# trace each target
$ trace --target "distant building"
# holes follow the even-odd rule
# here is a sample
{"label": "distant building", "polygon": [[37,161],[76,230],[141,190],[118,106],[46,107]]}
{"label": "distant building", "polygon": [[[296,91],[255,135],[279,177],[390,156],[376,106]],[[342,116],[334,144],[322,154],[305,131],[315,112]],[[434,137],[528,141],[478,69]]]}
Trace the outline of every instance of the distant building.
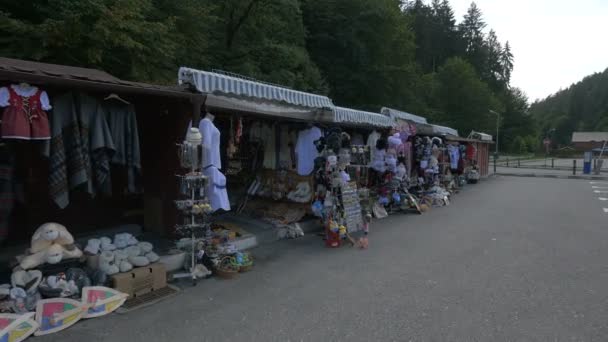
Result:
{"label": "distant building", "polygon": [[572,139],[572,143],[574,147],[577,151],[590,151],[594,149],[603,147],[604,143],[608,141],[608,132],[573,132]]}

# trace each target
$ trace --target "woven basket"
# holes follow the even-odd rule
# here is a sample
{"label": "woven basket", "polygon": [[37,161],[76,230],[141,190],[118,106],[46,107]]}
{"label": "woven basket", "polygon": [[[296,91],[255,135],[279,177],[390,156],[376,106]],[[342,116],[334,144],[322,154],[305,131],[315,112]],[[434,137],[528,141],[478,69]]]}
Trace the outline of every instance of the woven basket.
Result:
{"label": "woven basket", "polygon": [[241,266],[240,265],[239,272],[241,272],[242,273],[251,271],[253,267],[253,263],[249,264],[251,265]]}
{"label": "woven basket", "polygon": [[238,273],[238,271],[229,270],[217,269],[216,268],[215,273],[219,278],[226,279],[232,279],[236,277]]}

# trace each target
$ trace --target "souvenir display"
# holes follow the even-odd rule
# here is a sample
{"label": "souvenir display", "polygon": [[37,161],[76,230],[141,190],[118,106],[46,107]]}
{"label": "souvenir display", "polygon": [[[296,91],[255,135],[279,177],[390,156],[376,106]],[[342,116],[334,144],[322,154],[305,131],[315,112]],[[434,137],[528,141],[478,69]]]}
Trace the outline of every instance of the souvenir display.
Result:
{"label": "souvenir display", "polygon": [[[476,140],[429,132],[430,125],[418,126],[406,118],[398,123],[393,116],[357,111],[328,118],[325,114],[337,110],[328,98],[321,111],[312,103],[300,103],[293,111],[272,116],[280,107],[265,102],[259,104],[267,115],[239,112],[239,107],[218,109],[218,118],[204,110],[202,119],[195,114],[182,142],[176,145],[174,126],[181,123],[172,106],[187,98],[187,110],[212,97],[194,93],[168,100],[151,101],[153,93],[130,92],[134,103],[143,103],[146,112],[140,112],[140,123],[133,104],[115,94],[85,94],[75,89],[68,91],[64,81],[48,88],[51,100],[43,87],[23,83],[0,86],[0,105],[2,109],[0,163],[0,243],[32,237],[20,255],[13,255],[0,285],[0,342],[21,342],[29,336],[51,334],[68,328],[82,319],[96,318],[151,301],[170,293],[167,281],[183,278],[196,284],[199,279],[215,276],[229,280],[253,269],[254,257],[245,250],[257,244],[253,221],[274,227],[277,239],[296,239],[304,236],[305,218],[318,217],[324,229],[325,246],[333,248],[348,245],[364,250],[369,248],[369,235],[373,217],[380,219],[396,212],[415,211],[421,213],[435,207],[449,205],[458,189],[485,176],[487,147]],[[179,215],[171,232],[164,231],[167,221],[166,194],[175,194],[174,204]],[[160,233],[176,233],[180,238],[167,248]],[[41,215],[58,218],[64,224],[49,222],[41,225]],[[142,165],[147,165],[145,184],[149,189],[143,197]],[[238,203],[235,215],[223,215]],[[48,192],[44,198],[36,197],[41,189]],[[214,98],[213,109],[223,103]],[[69,82],[85,82],[73,76]],[[123,89],[134,85],[119,82]],[[167,181],[166,177],[174,177],[177,183]]]}
{"label": "souvenir display", "polygon": [[[198,278],[204,277],[206,272],[201,272],[197,269],[198,259],[198,255],[205,252],[198,247],[197,235],[205,235],[209,232],[210,228],[208,220],[208,215],[214,210],[206,196],[209,189],[208,184],[211,180],[200,172],[202,165],[208,162],[212,162],[219,163],[219,159],[206,147],[201,148],[202,140],[210,140],[201,135],[197,128],[190,128],[185,140],[180,149],[180,156],[182,165],[188,165],[190,169],[189,173],[183,176],[179,175],[177,176],[180,183],[180,190],[182,195],[190,198],[175,201],[176,206],[183,216],[183,222],[175,227],[177,231],[180,235],[190,236],[190,265],[188,273],[182,273],[172,276],[175,278],[189,277],[195,285]],[[206,130],[207,134],[213,134],[215,130],[206,123]],[[199,158],[201,149],[203,158]]]}
{"label": "souvenir display", "polygon": [[349,233],[353,233],[363,229],[362,211],[360,203],[360,200],[355,183],[344,183],[341,187],[341,193],[342,201],[344,208],[345,223]]}

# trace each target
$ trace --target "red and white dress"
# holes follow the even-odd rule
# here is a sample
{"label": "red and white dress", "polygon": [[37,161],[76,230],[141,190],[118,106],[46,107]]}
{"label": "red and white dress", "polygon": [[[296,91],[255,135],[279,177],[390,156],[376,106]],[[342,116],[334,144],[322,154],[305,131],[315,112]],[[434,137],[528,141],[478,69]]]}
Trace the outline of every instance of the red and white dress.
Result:
{"label": "red and white dress", "polygon": [[50,130],[48,117],[46,112],[52,108],[47,93],[36,87],[16,85],[10,85],[12,86],[0,88],[0,107],[6,107],[2,117],[2,125],[1,132],[2,138],[9,139],[40,140],[46,140],[50,139]]}

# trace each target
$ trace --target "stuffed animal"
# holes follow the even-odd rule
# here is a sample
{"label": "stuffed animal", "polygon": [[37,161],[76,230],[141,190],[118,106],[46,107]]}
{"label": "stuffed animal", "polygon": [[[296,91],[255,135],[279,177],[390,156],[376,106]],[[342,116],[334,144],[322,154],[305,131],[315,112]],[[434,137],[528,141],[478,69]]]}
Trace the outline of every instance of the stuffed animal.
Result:
{"label": "stuffed animal", "polygon": [[146,257],[148,259],[149,263],[153,263],[158,261],[160,258],[157,254],[153,252],[153,246],[151,243],[147,242],[141,242],[137,245],[140,247],[141,251],[141,255]]}
{"label": "stuffed animal", "polygon": [[114,252],[110,251],[103,251],[100,256],[99,259],[99,269],[108,275],[112,275],[121,272],[117,264],[116,266],[115,260],[115,256]]}
{"label": "stuffed animal", "polygon": [[60,297],[70,297],[79,294],[80,290],[76,284],[74,280],[67,280],[60,276],[48,276],[46,279],[46,285],[52,289],[61,290]]}
{"label": "stuffed animal", "polygon": [[92,255],[96,255],[100,253],[101,249],[101,240],[99,239],[92,239],[88,240],[87,245],[84,250],[87,254]]}
{"label": "stuffed animal", "polygon": [[45,263],[52,264],[56,264],[60,262],[64,259],[79,258],[82,256],[82,251],[73,245],[68,246],[64,246],[57,244],[53,244],[45,250],[32,254],[26,256],[21,260],[20,265],[22,269],[26,270],[35,268]]}
{"label": "stuffed animal", "polygon": [[42,273],[38,270],[25,271],[23,270],[18,270],[13,272],[11,276],[11,281],[12,287],[19,287],[23,289],[28,293],[32,292],[36,292],[38,287],[42,280]]}
{"label": "stuffed animal", "polygon": [[31,241],[30,253],[34,254],[45,250],[54,244],[63,245],[69,245],[74,243],[73,237],[63,225],[56,223],[45,223],[36,230],[33,235]]}
{"label": "stuffed animal", "polygon": [[115,264],[118,266],[121,273],[128,272],[133,269],[133,265],[128,261],[129,255],[126,251],[122,250],[118,250],[114,252],[115,258]]}
{"label": "stuffed animal", "polygon": [[0,286],[0,300],[1,300],[10,295],[11,284],[3,284],[1,285]]}
{"label": "stuffed animal", "polygon": [[121,233],[115,235],[113,244],[115,245],[117,249],[123,249],[129,246],[137,245],[138,241],[132,234],[128,233]]}
{"label": "stuffed animal", "polygon": [[112,251],[116,250],[116,246],[113,244],[111,239],[107,237],[102,237],[100,238],[101,244],[101,250],[104,251]]}
{"label": "stuffed animal", "polygon": [[128,261],[135,266],[140,267],[146,266],[150,264],[150,262],[146,257],[142,255],[142,248],[137,245],[135,246],[131,246],[125,249],[129,256]]}

